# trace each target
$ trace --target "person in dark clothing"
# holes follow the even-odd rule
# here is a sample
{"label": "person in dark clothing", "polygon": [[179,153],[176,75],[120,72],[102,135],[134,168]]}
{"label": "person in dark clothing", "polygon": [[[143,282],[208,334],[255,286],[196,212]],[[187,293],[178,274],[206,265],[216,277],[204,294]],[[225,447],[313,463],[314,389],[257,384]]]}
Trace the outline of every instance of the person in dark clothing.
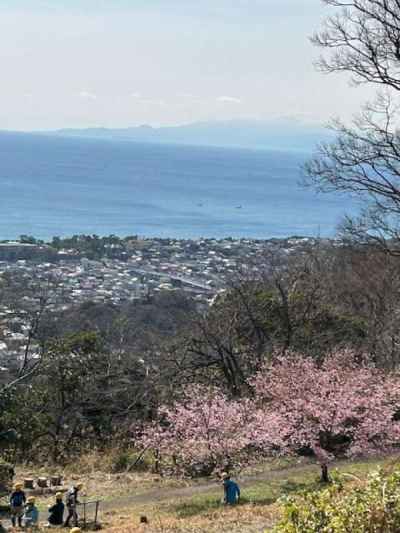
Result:
{"label": "person in dark clothing", "polygon": [[48,521],[50,525],[54,525],[55,526],[59,525],[63,525],[63,522],[65,506],[63,502],[63,497],[62,493],[56,493],[56,503],[48,509],[49,513],[50,513]]}
{"label": "person in dark clothing", "polygon": [[78,497],[78,492],[82,489],[83,485],[82,483],[78,483],[69,489],[66,502],[68,513],[66,520],[63,527],[69,527],[70,521],[72,518],[74,526],[78,527],[78,522],[77,505],[79,504]]}
{"label": "person in dark clothing", "polygon": [[230,505],[234,505],[240,502],[240,488],[235,482],[231,480],[229,474],[224,473],[222,474],[224,493],[224,504]]}
{"label": "person in dark clothing", "polygon": [[15,527],[17,522],[19,527],[22,527],[22,519],[24,512],[24,506],[26,502],[26,497],[25,493],[22,489],[23,486],[22,483],[17,483],[14,488],[14,490],[10,496],[11,518],[12,526]]}

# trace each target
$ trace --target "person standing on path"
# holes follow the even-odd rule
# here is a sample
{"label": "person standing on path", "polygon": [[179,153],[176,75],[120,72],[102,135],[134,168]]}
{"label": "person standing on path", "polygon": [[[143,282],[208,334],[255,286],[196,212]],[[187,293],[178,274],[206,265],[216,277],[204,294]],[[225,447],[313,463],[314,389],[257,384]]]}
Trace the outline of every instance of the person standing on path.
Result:
{"label": "person standing on path", "polygon": [[224,505],[234,505],[239,503],[240,499],[240,489],[237,483],[236,483],[230,479],[230,475],[224,472],[221,476],[223,481],[224,495]]}
{"label": "person standing on path", "polygon": [[66,520],[63,527],[69,527],[70,522],[71,518],[73,520],[73,524],[76,528],[78,525],[78,519],[77,506],[79,503],[78,498],[78,494],[81,489],[82,491],[83,483],[77,483],[76,485],[72,486],[69,490],[67,494],[67,498],[66,502],[68,513]]}

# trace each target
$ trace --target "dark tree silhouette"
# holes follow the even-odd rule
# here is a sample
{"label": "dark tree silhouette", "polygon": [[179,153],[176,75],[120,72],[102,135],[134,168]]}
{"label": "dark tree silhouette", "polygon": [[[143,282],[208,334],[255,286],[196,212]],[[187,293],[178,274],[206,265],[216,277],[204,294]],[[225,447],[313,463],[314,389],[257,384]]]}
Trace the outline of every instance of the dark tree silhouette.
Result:
{"label": "dark tree silhouette", "polygon": [[324,28],[313,36],[312,41],[329,52],[319,60],[318,67],[325,73],[342,72],[350,74],[355,84],[376,84],[380,90],[374,102],[366,104],[350,126],[336,120],[330,127],[337,135],[336,141],[320,145],[315,156],[306,166],[306,181],[316,186],[323,191],[338,191],[358,195],[365,203],[359,217],[355,219],[348,218],[342,226],[345,234],[360,241],[376,241],[392,253],[400,254],[400,134],[398,129],[399,121],[400,61],[400,0],[354,0],[350,1],[322,0],[325,4],[336,8],[336,12],[325,21]]}

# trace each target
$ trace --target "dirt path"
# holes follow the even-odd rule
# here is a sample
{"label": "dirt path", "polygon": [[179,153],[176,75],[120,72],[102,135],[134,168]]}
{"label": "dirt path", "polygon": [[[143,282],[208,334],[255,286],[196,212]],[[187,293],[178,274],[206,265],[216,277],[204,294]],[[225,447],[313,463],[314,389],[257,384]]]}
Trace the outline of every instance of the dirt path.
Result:
{"label": "dirt path", "polygon": [[[102,512],[107,511],[122,509],[137,505],[146,505],[161,502],[166,502],[176,500],[189,499],[195,496],[209,493],[211,494],[220,492],[222,498],[222,492],[220,483],[216,480],[212,482],[195,484],[186,487],[176,488],[158,488],[147,491],[143,493],[109,500],[102,502],[101,507]],[[314,472],[317,478],[320,469],[317,464],[310,463],[270,470],[248,476],[239,476],[238,478],[242,489],[246,489],[258,483],[275,481],[276,480],[290,480],[291,474],[298,474]],[[331,468],[343,467],[347,465],[368,462],[364,459],[359,461],[339,461],[331,464]]]}
{"label": "dirt path", "polygon": [[[220,491],[222,496],[221,484],[217,481],[206,483],[196,484],[180,488],[159,488],[148,491],[144,493],[135,495],[122,497],[102,502],[101,507],[102,511],[117,510],[140,504],[145,505],[160,502],[166,502],[174,500],[189,499],[195,496],[210,493],[214,493]],[[250,487],[256,483],[272,481],[273,480],[290,478],[290,473],[305,473],[310,472],[310,468],[315,469],[316,476],[318,472],[318,466],[314,465],[299,465],[276,470],[272,470],[249,476],[239,477],[240,484],[241,488]]]}

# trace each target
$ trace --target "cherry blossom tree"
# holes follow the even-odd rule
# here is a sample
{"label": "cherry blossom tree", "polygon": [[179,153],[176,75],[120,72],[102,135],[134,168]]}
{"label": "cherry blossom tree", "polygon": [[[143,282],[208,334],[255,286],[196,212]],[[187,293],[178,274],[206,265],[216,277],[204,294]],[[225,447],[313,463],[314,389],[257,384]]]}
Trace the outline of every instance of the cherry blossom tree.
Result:
{"label": "cherry blossom tree", "polygon": [[297,354],[274,357],[250,382],[254,394],[252,398],[239,401],[230,399],[217,389],[193,385],[185,390],[183,396],[172,408],[161,408],[159,421],[146,428],[141,439],[142,446],[153,450],[157,455],[172,460],[176,469],[193,473],[200,464],[202,473],[210,473],[218,467],[252,460],[264,455],[313,455],[321,465],[323,481],[328,481],[328,464],[333,458],[362,456],[391,449],[400,439],[400,424],[396,416],[400,409],[400,377],[394,374],[388,374],[361,361],[353,352],[345,350],[329,356],[322,362]]}
{"label": "cherry blossom tree", "polygon": [[255,392],[255,406],[253,423],[250,427],[250,440],[261,448],[267,447],[282,454],[311,452],[321,464],[323,481],[328,479],[328,462],[335,457],[365,455],[390,449],[400,437],[400,426],[395,416],[400,404],[400,381],[397,376],[387,374],[367,364],[360,363],[353,352],[342,351],[327,358],[320,364],[314,359],[294,354],[275,359],[262,370],[251,382]]}
{"label": "cherry blossom tree", "polygon": [[241,454],[250,443],[250,437],[244,429],[250,421],[252,410],[252,405],[245,401],[240,402],[230,399],[216,388],[192,385],[184,390],[182,398],[171,407],[162,407],[159,412],[159,420],[146,427],[141,437],[141,445],[146,449],[151,449],[159,460],[163,458],[172,460],[174,470],[195,473],[210,474],[218,467],[226,467],[239,462]]}

